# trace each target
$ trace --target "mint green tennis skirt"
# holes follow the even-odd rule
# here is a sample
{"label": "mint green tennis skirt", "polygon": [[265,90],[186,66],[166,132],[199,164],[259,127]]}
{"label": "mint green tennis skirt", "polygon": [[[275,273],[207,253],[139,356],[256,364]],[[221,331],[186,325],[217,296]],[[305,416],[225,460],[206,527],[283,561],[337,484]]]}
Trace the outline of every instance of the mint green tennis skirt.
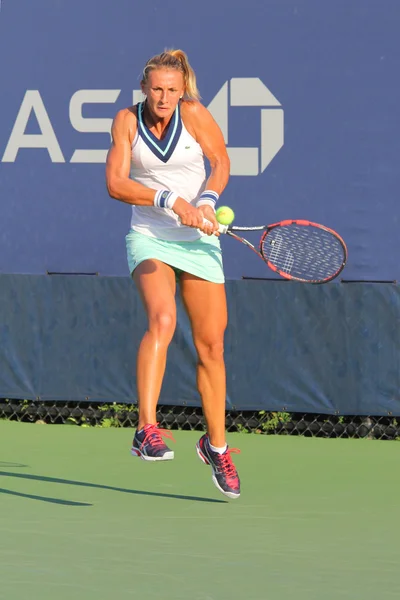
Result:
{"label": "mint green tennis skirt", "polygon": [[155,259],[172,266],[178,278],[181,273],[189,273],[211,282],[218,283],[225,283],[222,256],[219,239],[215,235],[203,237],[195,241],[185,242],[168,241],[150,237],[132,230],[126,236],[126,245],[129,270],[130,275],[140,263],[148,259]]}

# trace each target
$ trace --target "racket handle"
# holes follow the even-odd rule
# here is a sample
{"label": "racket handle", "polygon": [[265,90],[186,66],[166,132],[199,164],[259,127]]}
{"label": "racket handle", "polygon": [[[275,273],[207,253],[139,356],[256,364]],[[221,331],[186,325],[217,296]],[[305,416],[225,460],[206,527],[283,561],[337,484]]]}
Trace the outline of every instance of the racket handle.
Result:
{"label": "racket handle", "polygon": [[[228,226],[226,225],[219,224],[218,232],[221,234],[225,234],[227,232],[228,228]],[[208,219],[204,218],[203,217],[203,222],[208,224],[212,224],[211,223]]]}
{"label": "racket handle", "polygon": [[[228,230],[229,225],[225,225],[219,224],[218,232],[221,234],[226,234]],[[211,225],[211,223],[208,219],[204,218],[203,217],[203,222]]]}

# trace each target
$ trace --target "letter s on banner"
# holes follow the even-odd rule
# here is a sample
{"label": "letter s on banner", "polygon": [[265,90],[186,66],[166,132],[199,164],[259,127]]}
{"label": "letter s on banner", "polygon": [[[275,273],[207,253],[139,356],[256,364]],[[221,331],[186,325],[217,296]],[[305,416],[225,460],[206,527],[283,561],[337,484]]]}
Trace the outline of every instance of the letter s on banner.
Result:
{"label": "letter s on banner", "polygon": [[[82,114],[82,105],[89,103],[115,103],[120,93],[120,90],[102,89],[83,90],[76,91],[71,98],[69,108],[69,114],[71,123],[75,130],[84,133],[106,133],[110,134],[112,123],[112,119],[108,118],[84,118]],[[105,163],[108,150],[90,149],[79,149],[74,151],[70,163]]]}

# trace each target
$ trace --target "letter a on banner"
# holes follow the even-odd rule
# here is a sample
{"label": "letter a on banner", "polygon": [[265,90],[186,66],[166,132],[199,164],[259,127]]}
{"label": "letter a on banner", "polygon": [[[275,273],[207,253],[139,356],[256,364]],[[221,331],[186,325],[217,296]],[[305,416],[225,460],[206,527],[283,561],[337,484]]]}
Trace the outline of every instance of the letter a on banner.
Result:
{"label": "letter a on banner", "polygon": [[[59,163],[65,162],[62,152],[42,99],[38,90],[27,90],[24,97],[6,148],[1,162],[14,162],[20,148],[46,148],[51,158],[52,162]],[[25,132],[32,110],[37,120],[41,133],[39,134],[26,134]]]}

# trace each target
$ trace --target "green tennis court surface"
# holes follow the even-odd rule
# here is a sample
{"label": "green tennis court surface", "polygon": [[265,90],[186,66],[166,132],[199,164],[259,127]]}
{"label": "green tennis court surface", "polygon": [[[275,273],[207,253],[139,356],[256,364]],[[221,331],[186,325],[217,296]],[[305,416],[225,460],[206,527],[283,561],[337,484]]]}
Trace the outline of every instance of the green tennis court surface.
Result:
{"label": "green tennis court surface", "polygon": [[6,600],[73,600],[171,599],[200,600],[297,600],[398,598],[399,594],[399,443],[357,440],[331,440],[234,434],[228,437],[230,445],[241,447],[242,454],[234,457],[242,478],[242,498],[228,502],[213,486],[209,470],[196,456],[194,445],[199,435],[191,432],[175,432],[175,461],[150,464],[130,456],[131,429],[85,429],[76,427],[22,424],[2,421],[0,425],[0,598]]}

